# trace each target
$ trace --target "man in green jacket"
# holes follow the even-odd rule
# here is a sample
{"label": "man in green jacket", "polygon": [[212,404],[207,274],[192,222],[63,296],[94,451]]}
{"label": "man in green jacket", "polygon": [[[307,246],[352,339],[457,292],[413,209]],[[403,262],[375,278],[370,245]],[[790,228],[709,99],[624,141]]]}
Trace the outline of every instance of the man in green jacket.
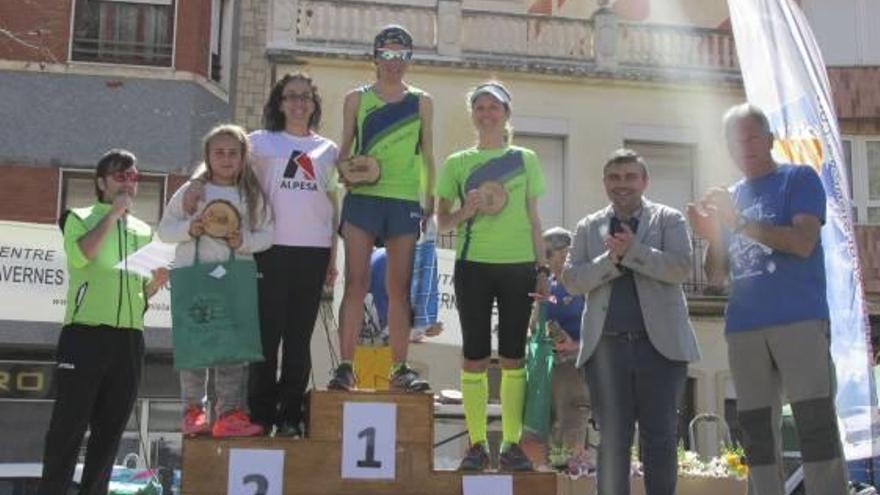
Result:
{"label": "man in green jacket", "polygon": [[[152,231],[147,224],[129,214],[140,176],[136,168],[134,155],[124,150],[110,150],[98,162],[95,179],[97,202],[89,207],[66,210],[58,221],[63,233],[69,280],[65,318],[58,345],[56,375],[57,393],[45,445],[42,480],[39,494],[66,494],[74,471],[81,443],[87,427],[90,431],[81,483],[81,494],[106,494],[119,442],[137,396],[144,351],[143,320],[148,298],[167,282],[167,270],[155,270],[151,281],[127,269],[126,258],[151,241]],[[115,268],[122,261],[123,269]]]}

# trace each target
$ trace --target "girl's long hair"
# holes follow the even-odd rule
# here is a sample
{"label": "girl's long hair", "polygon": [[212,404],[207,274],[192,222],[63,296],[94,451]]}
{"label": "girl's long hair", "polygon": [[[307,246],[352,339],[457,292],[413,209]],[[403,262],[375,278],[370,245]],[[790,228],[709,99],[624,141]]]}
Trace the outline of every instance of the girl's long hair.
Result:
{"label": "girl's long hair", "polygon": [[210,145],[213,139],[219,136],[229,136],[237,140],[241,144],[242,169],[236,182],[239,195],[244,198],[247,205],[247,216],[251,230],[255,230],[268,213],[268,208],[266,200],[258,180],[248,159],[250,146],[246,132],[242,127],[232,124],[223,124],[215,127],[204,136],[203,143],[204,161],[199,165],[193,175],[194,179],[210,181],[212,172],[210,165]]}

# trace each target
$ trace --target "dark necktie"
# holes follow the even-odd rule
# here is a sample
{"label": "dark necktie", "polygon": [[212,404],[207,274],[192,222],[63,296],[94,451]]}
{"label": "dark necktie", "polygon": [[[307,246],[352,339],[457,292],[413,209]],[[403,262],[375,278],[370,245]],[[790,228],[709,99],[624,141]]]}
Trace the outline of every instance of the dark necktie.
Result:
{"label": "dark necktie", "polygon": [[633,234],[637,231],[638,225],[638,217],[632,217],[626,220],[622,220],[615,216],[611,218],[610,227],[610,231],[611,235],[624,231],[622,225],[625,224],[629,226]]}

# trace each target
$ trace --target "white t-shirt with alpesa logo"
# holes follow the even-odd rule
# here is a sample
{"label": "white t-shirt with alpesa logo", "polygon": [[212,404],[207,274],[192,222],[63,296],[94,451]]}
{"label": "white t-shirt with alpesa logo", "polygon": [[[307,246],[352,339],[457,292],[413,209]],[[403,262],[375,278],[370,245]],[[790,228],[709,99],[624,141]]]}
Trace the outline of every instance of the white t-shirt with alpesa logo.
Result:
{"label": "white t-shirt with alpesa logo", "polygon": [[331,247],[333,228],[333,206],[327,193],[337,190],[337,180],[335,164],[338,154],[338,147],[334,142],[314,133],[306,137],[300,137],[281,131],[276,132],[261,130],[249,134],[251,146],[251,160],[264,192],[268,197],[275,216],[274,245],[317,247]]}

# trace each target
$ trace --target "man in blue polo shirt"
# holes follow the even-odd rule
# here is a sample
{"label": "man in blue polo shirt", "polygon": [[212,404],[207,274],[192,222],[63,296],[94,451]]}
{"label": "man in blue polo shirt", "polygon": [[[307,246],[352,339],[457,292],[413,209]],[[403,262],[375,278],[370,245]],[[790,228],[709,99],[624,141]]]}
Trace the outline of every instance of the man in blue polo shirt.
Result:
{"label": "man in blue polo shirt", "polygon": [[771,153],[774,139],[766,115],[756,107],[744,103],[729,109],[723,120],[729,152],[745,177],[728,189],[712,188],[697,205],[689,205],[688,212],[694,231],[709,242],[705,268],[712,283],[730,280],[730,294],[726,314],[726,332],[730,367],[737,393],[738,420],[742,429],[752,484],[757,495],[782,495],[784,491],[780,426],[783,395],[791,402],[800,441],[807,491],[812,495],[846,495],[847,479],[834,402],[835,392],[834,369],[829,350],[829,320],[823,250],[819,231],[825,220],[826,197],[819,175],[809,166],[780,165],[774,162]]}

